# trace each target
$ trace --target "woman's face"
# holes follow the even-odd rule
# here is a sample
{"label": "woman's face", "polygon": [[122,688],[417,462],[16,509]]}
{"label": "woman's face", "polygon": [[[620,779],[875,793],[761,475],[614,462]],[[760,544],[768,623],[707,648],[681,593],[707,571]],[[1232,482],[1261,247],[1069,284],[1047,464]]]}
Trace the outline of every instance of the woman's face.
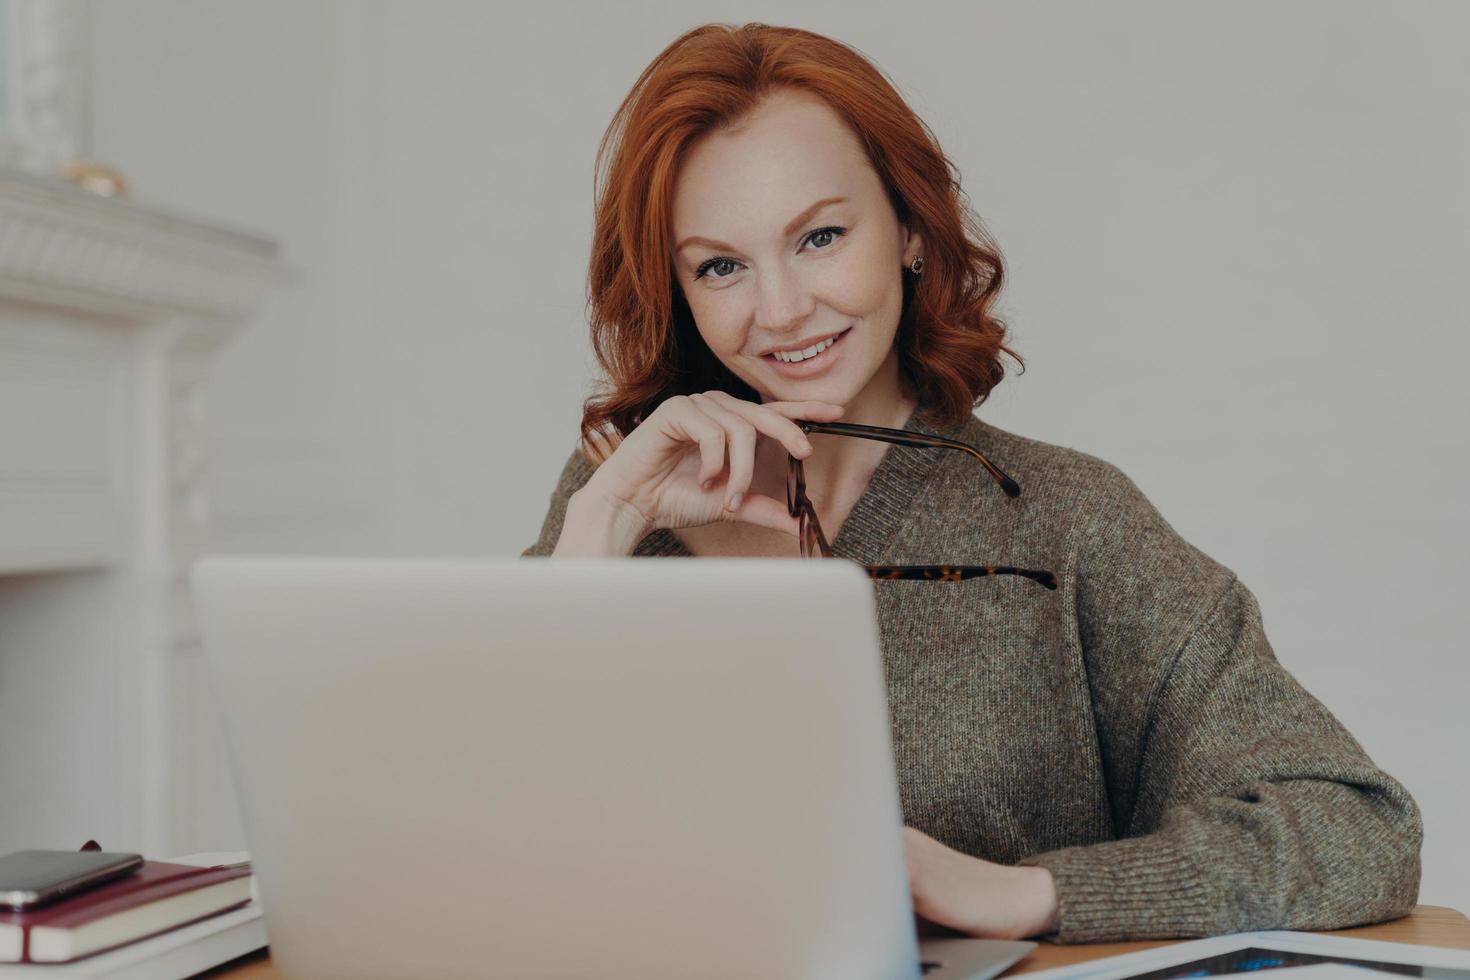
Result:
{"label": "woman's face", "polygon": [[[902,268],[922,253],[920,237],[902,227],[860,143],[844,121],[824,101],[801,91],[779,90],[733,128],[710,133],[694,143],[676,179],[672,220],[677,277],[702,339],[721,362],[767,400],[820,400],[849,406],[890,360],[896,365],[894,341],[902,304]],[[813,356],[792,360],[810,352],[813,345],[828,345]],[[878,377],[896,379],[896,370]]]}

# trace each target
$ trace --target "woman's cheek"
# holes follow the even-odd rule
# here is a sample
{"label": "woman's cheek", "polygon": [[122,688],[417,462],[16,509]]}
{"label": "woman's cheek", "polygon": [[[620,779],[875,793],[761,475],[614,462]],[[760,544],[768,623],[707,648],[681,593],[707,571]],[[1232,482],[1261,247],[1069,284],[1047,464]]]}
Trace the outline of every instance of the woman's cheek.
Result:
{"label": "woman's cheek", "polygon": [[886,299],[886,293],[897,281],[897,274],[890,275],[879,249],[866,247],[848,249],[834,267],[832,280],[833,296],[839,298],[837,305],[840,311],[855,317],[868,317],[881,310]]}
{"label": "woman's cheek", "polygon": [[744,382],[754,386],[756,381],[747,370],[748,366],[740,355],[746,340],[740,319],[735,319],[730,327],[724,327],[718,313],[713,310],[701,310],[691,305],[697,329],[707,347],[723,365]]}
{"label": "woman's cheek", "polygon": [[732,315],[730,310],[713,310],[702,320],[696,315],[696,324],[711,324],[708,328],[701,327],[700,332],[706,344],[722,362],[729,366],[735,360],[743,346],[745,338],[737,320],[726,321],[725,317]]}

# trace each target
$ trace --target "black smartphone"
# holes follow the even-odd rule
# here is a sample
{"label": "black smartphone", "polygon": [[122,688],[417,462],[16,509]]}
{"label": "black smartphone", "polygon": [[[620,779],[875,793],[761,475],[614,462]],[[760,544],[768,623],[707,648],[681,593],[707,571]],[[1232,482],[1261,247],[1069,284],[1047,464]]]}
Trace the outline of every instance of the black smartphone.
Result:
{"label": "black smartphone", "polygon": [[70,894],[132,872],[142,866],[143,860],[140,854],[88,851],[30,850],[14,852],[0,857],[0,909],[26,910],[40,906]]}

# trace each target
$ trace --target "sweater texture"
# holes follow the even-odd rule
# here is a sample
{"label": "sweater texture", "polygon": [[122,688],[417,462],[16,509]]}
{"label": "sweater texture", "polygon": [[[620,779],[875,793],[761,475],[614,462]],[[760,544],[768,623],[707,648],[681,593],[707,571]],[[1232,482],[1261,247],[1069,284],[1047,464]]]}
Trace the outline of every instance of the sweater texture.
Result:
{"label": "sweater texture", "polygon": [[[975,417],[947,427],[921,406],[904,427],[961,439],[980,449],[1023,487],[1021,496],[1009,499],[975,459],[957,451],[891,446],[832,544],[836,557],[867,563],[1010,565],[1056,573],[1055,592],[1019,575],[986,576],[961,582],[874,581],[902,813],[906,823],[958,850],[996,863],[1044,866],[1053,873],[1060,905],[1058,932],[1046,938],[1065,943],[1205,936],[1256,929],[1334,929],[1399,917],[1413,910],[1420,880],[1421,816],[1407,790],[1377,767],[1341,723],[1279,663],[1265,635],[1258,601],[1233,572],[1184,540],[1121,470],[1098,457],[1003,431]],[[562,472],[538,541],[523,554],[549,556],[558,541],[568,499],[590,476],[593,468],[575,451]],[[691,557],[674,533],[660,528],[640,541],[635,556]]]}

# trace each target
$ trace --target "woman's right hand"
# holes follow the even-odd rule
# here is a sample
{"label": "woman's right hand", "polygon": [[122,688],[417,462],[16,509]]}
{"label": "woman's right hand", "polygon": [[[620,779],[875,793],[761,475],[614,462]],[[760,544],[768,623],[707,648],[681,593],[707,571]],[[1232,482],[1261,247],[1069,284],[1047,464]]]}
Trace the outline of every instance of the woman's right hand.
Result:
{"label": "woman's right hand", "polygon": [[842,415],[844,407],[820,401],[753,403],[716,390],[667,398],[623,439],[578,493],[627,514],[629,508],[650,529],[692,527],[731,519],[796,535],[798,522],[790,516],[785,502],[751,490],[758,439],[772,438],[800,460],[812,453],[810,441],[793,420],[834,421]]}

